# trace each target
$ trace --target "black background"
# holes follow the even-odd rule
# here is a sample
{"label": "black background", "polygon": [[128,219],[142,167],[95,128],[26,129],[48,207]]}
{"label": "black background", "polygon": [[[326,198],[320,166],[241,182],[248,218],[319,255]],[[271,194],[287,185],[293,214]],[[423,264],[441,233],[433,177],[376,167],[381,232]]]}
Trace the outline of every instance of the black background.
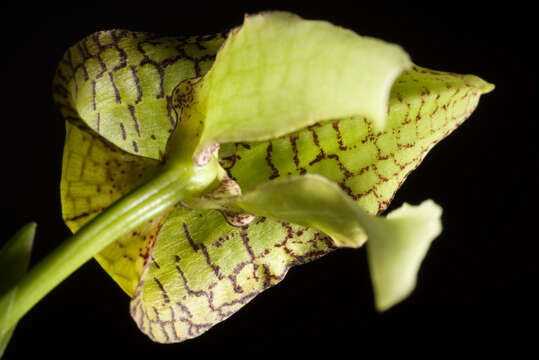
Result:
{"label": "black background", "polygon": [[472,2],[377,5],[373,2],[282,4],[275,2],[260,5],[228,3],[218,5],[204,1],[168,4],[155,1],[115,8],[56,9],[24,8],[2,10],[0,51],[2,61],[0,122],[1,152],[1,212],[0,245],[24,223],[34,220],[39,223],[32,264],[36,263],[70,234],[60,217],[59,184],[64,132],[63,121],[53,105],[50,86],[55,69],[65,50],[83,37],[98,30],[117,28],[174,35],[214,33],[241,24],[243,14],[272,9],[290,10],[306,18],[327,20],[365,35],[374,36],[403,45],[416,64],[440,70],[475,74],[497,85],[495,91],[483,97],[475,113],[449,137],[436,146],[398,192],[391,208],[406,202],[417,203],[430,197],[443,206],[444,231],[432,246],[420,272],[418,286],[412,296],[383,315],[375,312],[364,250],[339,250],[313,263],[292,269],[282,283],[258,296],[235,315],[198,338],[180,344],[156,345],[138,331],[128,312],[128,298],[92,259],[67,279],[22,318],[4,358],[21,359],[34,355],[60,359],[82,356],[112,357],[115,353],[138,359],[153,356],[181,357],[214,353],[229,353],[246,357],[269,351],[302,354],[347,351],[356,358],[366,353],[427,352],[434,356],[451,352],[526,351],[536,342],[537,226],[532,217],[536,203],[527,186],[533,181],[537,160],[533,153],[537,103],[534,25],[530,10],[516,2],[479,5]]}

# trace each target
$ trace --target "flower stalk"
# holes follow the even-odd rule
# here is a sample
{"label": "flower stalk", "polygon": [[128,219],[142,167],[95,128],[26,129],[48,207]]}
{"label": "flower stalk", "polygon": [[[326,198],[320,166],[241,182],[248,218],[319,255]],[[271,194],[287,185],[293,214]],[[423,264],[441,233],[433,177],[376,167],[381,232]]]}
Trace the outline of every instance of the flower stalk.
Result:
{"label": "flower stalk", "polygon": [[215,159],[203,167],[196,166],[190,161],[169,161],[160,173],[152,179],[115,203],[109,208],[96,217],[63,243],[29,271],[24,277],[0,298],[0,310],[14,296],[6,324],[6,328],[11,328],[41,299],[78,268],[112,242],[144,222],[169,209],[182,200],[198,196],[213,183],[217,173],[217,163]]}

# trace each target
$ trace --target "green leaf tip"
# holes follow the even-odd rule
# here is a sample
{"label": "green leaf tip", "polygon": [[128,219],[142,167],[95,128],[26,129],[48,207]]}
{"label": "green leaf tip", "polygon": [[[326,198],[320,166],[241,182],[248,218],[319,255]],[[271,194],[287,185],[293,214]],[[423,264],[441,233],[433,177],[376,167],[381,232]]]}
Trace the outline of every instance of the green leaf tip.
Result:
{"label": "green leaf tip", "polygon": [[432,242],[441,232],[442,228],[441,220],[442,208],[431,200],[427,200],[417,206],[412,206],[406,203],[400,208],[388,214],[386,219],[378,219],[370,224],[369,239],[367,246],[368,259],[375,298],[375,304],[378,311],[385,311],[408,296],[414,289],[419,268]]}
{"label": "green leaf tip", "polygon": [[[27,271],[29,264],[37,225],[34,221],[22,227],[0,250],[0,272],[2,275],[2,279],[0,283],[0,295],[6,293]],[[7,325],[16,291],[10,292],[11,296],[2,297],[0,303],[0,358],[2,357],[16,326],[11,326],[7,329]]]}
{"label": "green leaf tip", "polygon": [[7,243],[0,250],[0,268],[3,272],[4,275],[0,284],[0,291],[5,291],[7,287],[10,287],[27,269],[29,264],[31,252],[37,226],[36,222],[30,222],[22,227],[17,233],[13,235]]}
{"label": "green leaf tip", "polygon": [[365,116],[379,128],[383,128],[387,114],[387,106],[392,85],[401,72],[412,67],[408,54],[399,46],[377,39],[357,35],[352,31],[321,21],[305,20],[293,14],[282,12],[268,12],[246,17],[243,26],[231,31],[216,57],[215,62],[207,74],[197,81],[186,81],[178,87],[173,95],[175,106],[181,118],[196,116],[205,125],[195,154],[195,162],[200,163],[208,146],[218,143],[267,140],[295,131],[324,120],[353,116]]}

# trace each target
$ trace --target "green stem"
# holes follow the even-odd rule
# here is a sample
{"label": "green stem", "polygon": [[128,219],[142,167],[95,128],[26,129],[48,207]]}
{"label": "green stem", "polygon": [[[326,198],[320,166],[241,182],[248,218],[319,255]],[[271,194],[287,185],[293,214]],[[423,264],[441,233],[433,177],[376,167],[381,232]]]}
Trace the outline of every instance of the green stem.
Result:
{"label": "green stem", "polygon": [[96,217],[63,243],[44,259],[30,270],[19,282],[0,298],[0,309],[12,295],[14,298],[7,322],[7,329],[11,327],[42,298],[68,276],[109,244],[139,225],[178,203],[179,201],[200,195],[215,180],[217,169],[216,160],[203,167],[194,166],[190,158],[177,161],[164,167],[163,171],[154,178],[118,201],[105,211]]}

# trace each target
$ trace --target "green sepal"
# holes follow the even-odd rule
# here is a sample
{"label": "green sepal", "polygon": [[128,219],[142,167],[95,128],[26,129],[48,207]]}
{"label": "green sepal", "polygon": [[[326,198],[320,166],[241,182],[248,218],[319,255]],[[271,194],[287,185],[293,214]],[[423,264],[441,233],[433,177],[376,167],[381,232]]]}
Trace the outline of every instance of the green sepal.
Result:
{"label": "green sepal", "polygon": [[266,140],[292,132],[321,121],[351,116],[364,116],[374,123],[376,128],[383,128],[387,114],[387,105],[392,84],[402,71],[411,68],[412,64],[406,52],[398,46],[378,39],[360,36],[351,31],[323,21],[309,21],[292,14],[283,12],[267,12],[245,17],[244,25],[231,31],[217,54],[215,62],[209,71],[202,78],[180,84],[173,95],[174,105],[181,117],[196,117],[204,126],[199,144],[194,156],[195,162],[202,164],[207,158],[207,148],[219,143]]}
{"label": "green sepal", "polygon": [[86,37],[67,50],[59,64],[53,82],[53,98],[64,119],[87,131],[96,133],[125,152],[158,160],[163,156],[169,136],[176,126],[176,122],[171,99],[172,90],[182,81],[202,75],[208,71],[223,40],[222,34],[206,36],[182,36],[170,37],[118,29],[97,32]]}
{"label": "green sepal", "polygon": [[490,92],[494,86],[475,76],[436,71],[415,66],[410,70],[403,72],[393,85],[389,102],[387,124],[384,129],[377,130],[366,117],[350,117],[324,121],[287,135],[266,141],[221,144],[219,151],[220,162],[232,179],[236,180],[244,193],[266,182],[306,174],[318,174],[338,184],[363,209],[372,214],[378,214],[384,211],[390,203],[395,193],[413,170],[419,166],[432,147],[449,135],[472,114],[479,102],[481,95]]}
{"label": "green sepal", "polygon": [[316,259],[336,249],[330,238],[311,228],[270,218],[258,217],[249,224],[241,227],[231,226],[218,210],[194,210],[178,207],[169,216],[167,220],[160,228],[152,254],[130,304],[131,315],[141,331],[154,341],[164,343],[174,343],[198,336],[239,310],[260,293],[283,280],[290,268]]}

